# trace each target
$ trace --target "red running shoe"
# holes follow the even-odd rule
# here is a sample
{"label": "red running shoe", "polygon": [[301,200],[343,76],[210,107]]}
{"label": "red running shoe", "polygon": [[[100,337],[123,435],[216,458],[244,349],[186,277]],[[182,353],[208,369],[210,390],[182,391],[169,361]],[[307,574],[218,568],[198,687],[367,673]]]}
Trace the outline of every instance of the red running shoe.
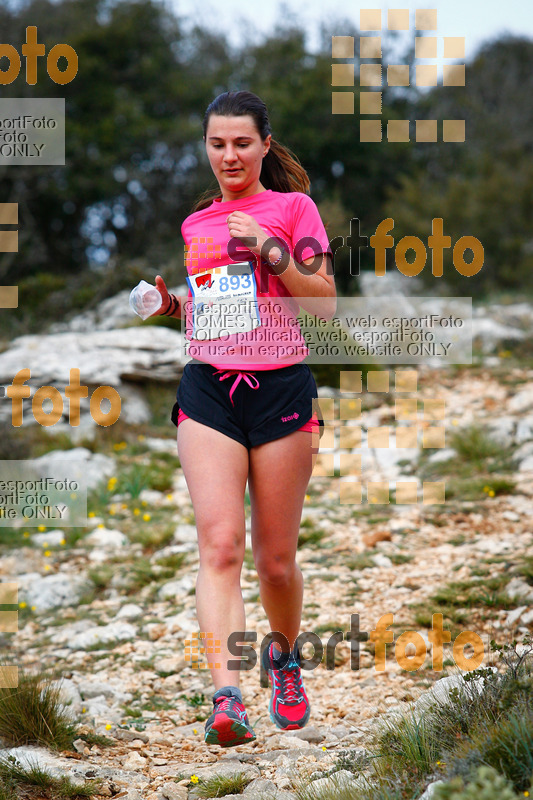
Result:
{"label": "red running shoe", "polygon": [[240,692],[232,687],[224,687],[213,694],[214,711],[205,724],[205,742],[209,744],[217,744],[223,747],[229,747],[247,743],[257,739],[249,722]]}
{"label": "red running shoe", "polygon": [[289,655],[285,654],[277,660],[273,658],[272,653],[273,642],[263,651],[263,665],[268,674],[272,687],[272,692],[269,707],[270,718],[278,728],[285,730],[300,729],[306,725],[310,716],[310,705],[302,681],[300,666],[300,655],[296,642],[293,649]]}

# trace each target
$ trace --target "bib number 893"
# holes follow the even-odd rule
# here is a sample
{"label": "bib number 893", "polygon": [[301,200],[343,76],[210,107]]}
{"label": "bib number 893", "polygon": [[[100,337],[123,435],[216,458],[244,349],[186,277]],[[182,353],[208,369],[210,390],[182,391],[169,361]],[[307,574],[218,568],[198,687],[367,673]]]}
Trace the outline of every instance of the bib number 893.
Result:
{"label": "bib number 893", "polygon": [[251,274],[246,274],[244,275],[233,275],[229,277],[224,276],[220,278],[219,287],[222,292],[226,292],[230,289],[233,290],[237,290],[241,288],[246,289],[251,287]]}

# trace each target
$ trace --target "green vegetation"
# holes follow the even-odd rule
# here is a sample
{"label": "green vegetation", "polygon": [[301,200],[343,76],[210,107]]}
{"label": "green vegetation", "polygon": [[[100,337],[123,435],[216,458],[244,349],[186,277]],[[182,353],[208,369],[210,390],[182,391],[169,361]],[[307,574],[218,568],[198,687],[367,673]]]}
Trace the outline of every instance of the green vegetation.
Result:
{"label": "green vegetation", "polygon": [[[381,722],[373,735],[368,754],[362,758],[356,751],[343,753],[334,768],[349,770],[359,779],[359,791],[347,786],[328,787],[324,792],[314,790],[313,782],[302,777],[294,790],[299,800],[345,800],[360,796],[370,800],[410,800],[421,795],[430,782],[440,780],[444,782],[437,796],[440,800],[496,800],[528,796],[532,788],[533,764],[533,647],[527,638],[519,654],[516,641],[505,646],[491,645],[499,652],[504,672],[483,668],[458,676],[459,684],[448,691],[447,699],[431,700],[419,711],[406,714],[393,714]],[[335,771],[330,770],[323,775],[331,775]]]}
{"label": "green vegetation", "polygon": [[156,559],[156,565],[173,570],[174,572],[178,570],[183,566],[185,562],[187,557],[185,553],[175,553],[167,556],[161,557]]}
{"label": "green vegetation", "polygon": [[523,577],[529,584],[533,585],[533,556],[525,556],[521,563],[517,564],[515,568],[516,573]]}
{"label": "green vegetation", "polygon": [[193,695],[185,697],[185,702],[193,708],[197,708],[201,706],[206,702],[206,696],[202,693],[197,693]]}
{"label": "green vegetation", "polygon": [[313,628],[313,633],[319,636],[325,633],[330,633],[338,631],[344,631],[346,625],[334,621],[332,622],[324,623]]}
{"label": "green vegetation", "polygon": [[103,591],[108,587],[114,572],[113,568],[109,565],[102,565],[88,570],[88,576],[95,586],[98,591]]}
{"label": "green vegetation", "polygon": [[298,547],[317,545],[321,542],[325,535],[324,531],[320,529],[316,529],[305,527],[300,533],[298,537]]}
{"label": "green vegetation", "polygon": [[496,457],[500,455],[502,450],[501,445],[489,437],[483,427],[478,425],[472,425],[452,434],[450,444],[462,459],[471,463],[482,462],[490,458]]}
{"label": "green vegetation", "polygon": [[90,798],[98,794],[101,787],[101,780],[89,780],[82,784],[74,783],[67,775],[60,778],[54,777],[44,769],[36,765],[24,766],[13,756],[6,756],[0,755],[0,800],[19,800],[28,798],[40,798],[44,796],[58,800]]}
{"label": "green vegetation", "polygon": [[473,780],[469,781],[466,786],[463,778],[456,778],[447,784],[438,786],[435,792],[435,800],[514,800],[517,796],[513,791],[507,780],[500,775],[495,769],[487,766],[479,766]]}
{"label": "green vegetation", "polygon": [[212,798],[221,797],[231,794],[241,794],[245,788],[253,779],[249,777],[246,777],[244,773],[236,773],[235,775],[225,776],[214,776],[208,779],[197,779],[197,782],[191,781],[191,786],[194,787],[193,793],[195,797],[204,798]]}
{"label": "green vegetation", "polygon": [[420,627],[431,628],[433,615],[439,613],[443,614],[443,622],[450,628],[453,639],[464,627],[474,625],[476,621],[490,619],[496,610],[508,610],[516,608],[521,602],[509,597],[506,591],[506,587],[512,577],[518,575],[533,583],[531,572],[533,559],[529,556],[518,555],[513,558],[496,557],[480,561],[471,568],[469,579],[449,582],[440,587],[422,602],[413,603],[409,607],[413,615],[413,623]]}
{"label": "green vegetation", "polygon": [[431,451],[425,451],[422,457],[419,472],[421,480],[431,480],[437,478],[445,481],[446,500],[462,500],[467,501],[493,497],[512,493],[515,489],[515,482],[512,477],[515,467],[513,456],[513,448],[505,448],[488,435],[482,426],[476,424],[464,427],[449,436],[447,443],[457,454],[445,462],[429,463],[428,458]]}
{"label": "green vegetation", "polygon": [[397,553],[393,553],[388,556],[394,565],[399,565],[411,562],[415,557],[411,554]]}
{"label": "green vegetation", "polygon": [[191,711],[191,721],[202,721],[208,718],[212,712],[212,707],[211,700],[202,693],[196,693],[190,696],[185,696],[184,700]]}
{"label": "green vegetation", "polygon": [[128,590],[129,594],[134,594],[147,585],[153,585],[155,590],[155,585],[169,580],[175,577],[175,568],[153,565],[149,559],[143,557],[135,560],[132,564],[128,566]]}
{"label": "green vegetation", "polygon": [[[164,518],[161,520],[161,524],[156,524],[160,521],[154,514],[154,519],[149,524],[142,527],[135,527],[130,533],[130,541],[142,544],[144,549],[152,551],[163,547],[169,544],[173,538],[175,529],[174,525],[166,524]],[[168,577],[173,575],[173,571],[168,571],[165,573]]]}
{"label": "green vegetation", "polygon": [[375,563],[371,553],[366,552],[356,554],[352,554],[343,559],[343,563],[349,570],[358,571],[368,568],[375,568]]}
{"label": "green vegetation", "polygon": [[63,709],[60,698],[60,688],[52,683],[55,679],[41,674],[28,672],[19,665],[18,687],[14,688],[0,688],[0,735],[9,745],[16,746],[31,744],[46,746],[55,750],[70,749],[74,739],[78,738],[77,727]]}
{"label": "green vegetation", "polygon": [[459,632],[458,627],[462,627],[467,621],[471,620],[470,610],[477,609],[510,609],[516,607],[516,602],[510,599],[505,592],[505,587],[510,579],[510,575],[502,575],[491,578],[483,578],[479,580],[470,580],[450,582],[436,591],[424,602],[412,604],[410,608],[414,614],[414,620],[416,624],[430,629],[433,615],[439,613],[443,614],[444,623],[451,624],[452,637]]}

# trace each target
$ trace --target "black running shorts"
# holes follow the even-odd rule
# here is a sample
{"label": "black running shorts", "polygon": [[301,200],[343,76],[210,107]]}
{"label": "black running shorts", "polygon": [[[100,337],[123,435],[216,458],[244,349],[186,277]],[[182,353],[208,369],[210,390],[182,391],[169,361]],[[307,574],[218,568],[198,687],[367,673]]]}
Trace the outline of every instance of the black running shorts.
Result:
{"label": "black running shorts", "polygon": [[317,412],[321,433],[324,425],[317,402],[313,403],[317,396],[317,388],[315,380],[308,365],[302,362],[282,368],[267,370],[252,370],[218,369],[212,365],[196,361],[186,364],[178,389],[171,415],[172,422],[177,426],[179,409],[189,417],[221,432],[249,448],[280,438],[299,429]]}

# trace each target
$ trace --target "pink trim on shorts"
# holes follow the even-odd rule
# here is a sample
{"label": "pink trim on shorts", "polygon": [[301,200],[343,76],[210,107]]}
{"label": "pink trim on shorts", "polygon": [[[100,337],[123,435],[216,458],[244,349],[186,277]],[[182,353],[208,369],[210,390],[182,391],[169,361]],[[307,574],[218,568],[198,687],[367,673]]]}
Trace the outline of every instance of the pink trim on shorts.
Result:
{"label": "pink trim on shorts", "polygon": [[[316,412],[308,422],[307,422],[300,428],[297,430],[304,431],[308,431],[312,432],[316,430],[319,426],[319,422]],[[179,426],[180,423],[189,418],[181,409],[179,409],[178,416],[177,425]]]}

